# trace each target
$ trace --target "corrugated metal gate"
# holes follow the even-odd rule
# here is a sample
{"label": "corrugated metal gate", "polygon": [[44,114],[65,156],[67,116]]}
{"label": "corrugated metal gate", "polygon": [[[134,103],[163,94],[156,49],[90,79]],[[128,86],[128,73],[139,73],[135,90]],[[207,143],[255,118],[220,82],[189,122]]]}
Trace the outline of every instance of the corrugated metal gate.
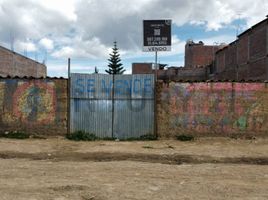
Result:
{"label": "corrugated metal gate", "polygon": [[136,138],[148,134],[154,134],[154,75],[119,75],[89,74],[79,74],[73,73],[71,76],[71,91],[70,96],[71,100],[70,104],[70,131],[72,132],[80,130],[90,133],[92,133],[101,138],[109,137],[118,138]]}

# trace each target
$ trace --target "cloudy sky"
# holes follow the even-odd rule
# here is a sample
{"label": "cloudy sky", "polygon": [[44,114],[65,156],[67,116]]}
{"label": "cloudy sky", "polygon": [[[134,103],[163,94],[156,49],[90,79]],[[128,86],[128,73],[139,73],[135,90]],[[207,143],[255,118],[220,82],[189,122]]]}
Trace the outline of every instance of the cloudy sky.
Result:
{"label": "cloudy sky", "polygon": [[232,42],[236,37],[237,32],[240,33],[256,23],[264,19],[268,12],[268,0],[245,0],[241,1],[235,0],[134,0],[130,1],[124,0],[0,0],[0,45],[9,48],[13,45],[15,51],[42,62],[46,60],[49,76],[67,76],[67,58],[72,57],[72,71],[92,73],[96,65],[102,73],[107,67],[107,60],[114,40],[118,41],[122,62],[128,73],[131,73],[131,62],[154,62],[154,53],[142,52],[142,19],[172,19],[172,51],[158,54],[160,62],[173,66],[184,66],[184,47],[186,39],[191,39],[197,42],[201,40],[207,44]]}

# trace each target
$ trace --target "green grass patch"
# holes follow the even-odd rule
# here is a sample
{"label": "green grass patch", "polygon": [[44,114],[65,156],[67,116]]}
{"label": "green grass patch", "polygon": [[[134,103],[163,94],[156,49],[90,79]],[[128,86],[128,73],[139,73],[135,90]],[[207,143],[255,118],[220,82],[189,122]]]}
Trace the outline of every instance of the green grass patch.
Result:
{"label": "green grass patch", "polygon": [[139,140],[144,141],[150,141],[157,140],[157,136],[152,134],[148,134],[140,136]]}
{"label": "green grass patch", "polygon": [[22,131],[5,131],[5,132],[0,134],[0,137],[14,139],[26,139],[30,138],[30,135]]}
{"label": "green grass patch", "polygon": [[98,137],[94,134],[83,131],[76,131],[74,132],[66,135],[66,137],[67,139],[77,141],[94,141],[98,140],[111,141],[148,141],[157,140],[157,138],[156,136],[151,134],[143,135],[137,138],[133,137],[131,138],[119,139],[111,137],[107,137],[101,138]]}
{"label": "green grass patch", "polygon": [[98,137],[94,134],[89,133],[82,131],[77,131],[66,135],[66,138],[70,140],[79,141],[94,141],[98,139]]}
{"label": "green grass patch", "polygon": [[147,135],[143,135],[139,137],[133,137],[122,139],[119,140],[121,141],[150,141],[157,140],[157,137],[155,135],[149,134],[145,134]]}

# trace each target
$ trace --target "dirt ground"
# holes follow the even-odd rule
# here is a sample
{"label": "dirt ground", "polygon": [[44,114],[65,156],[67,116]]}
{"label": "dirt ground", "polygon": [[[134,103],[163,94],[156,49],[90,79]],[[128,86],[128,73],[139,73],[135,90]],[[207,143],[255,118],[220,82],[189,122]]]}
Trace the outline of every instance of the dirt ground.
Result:
{"label": "dirt ground", "polygon": [[64,200],[69,199],[76,200],[97,200],[154,199],[158,200],[197,199],[268,199],[268,139],[244,140],[238,140],[222,138],[208,138],[198,139],[192,142],[183,142],[168,140],[137,142],[120,142],[108,141],[86,142],[74,142],[59,138],[52,138],[44,140],[38,140],[34,139],[22,140],[0,139],[0,200],[18,200]]}

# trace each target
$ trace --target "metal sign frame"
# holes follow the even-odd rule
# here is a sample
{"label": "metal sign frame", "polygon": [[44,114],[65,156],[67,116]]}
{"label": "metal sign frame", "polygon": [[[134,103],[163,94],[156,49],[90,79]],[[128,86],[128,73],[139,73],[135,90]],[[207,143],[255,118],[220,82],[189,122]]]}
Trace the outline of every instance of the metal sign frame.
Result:
{"label": "metal sign frame", "polygon": [[170,51],[171,51],[171,34],[172,20],[168,19],[169,20],[143,20],[143,51],[146,52]]}

